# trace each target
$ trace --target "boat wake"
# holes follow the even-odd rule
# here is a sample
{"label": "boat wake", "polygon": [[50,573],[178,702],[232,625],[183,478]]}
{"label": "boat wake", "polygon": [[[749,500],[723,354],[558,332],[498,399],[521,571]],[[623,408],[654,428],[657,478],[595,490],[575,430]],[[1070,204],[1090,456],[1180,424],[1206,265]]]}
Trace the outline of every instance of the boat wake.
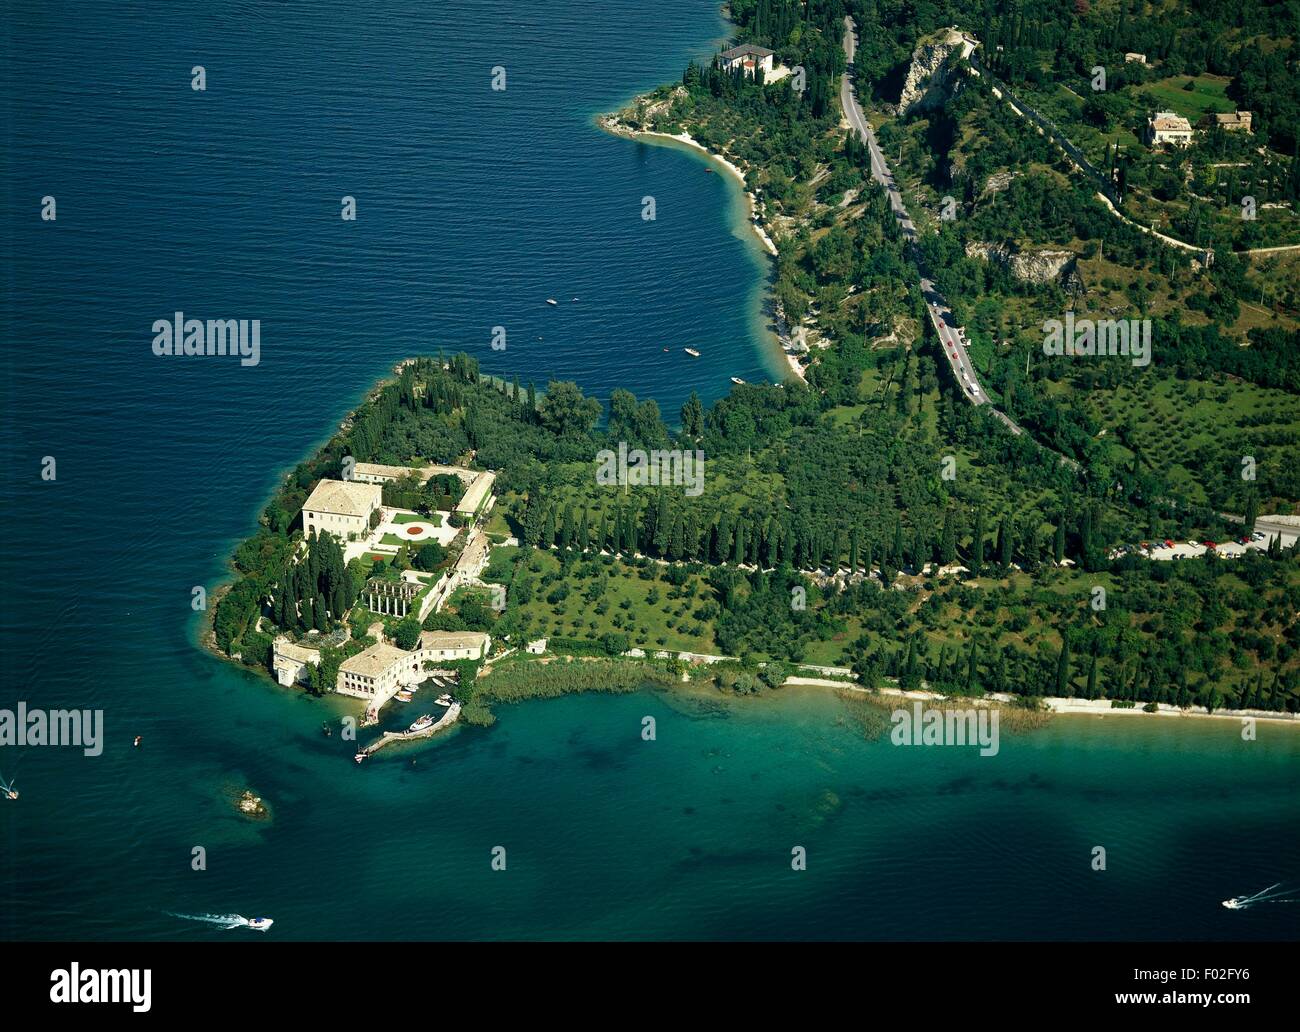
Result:
{"label": "boat wake", "polygon": [[1300,892],[1300,888],[1284,888],[1282,883],[1276,883],[1254,894],[1234,897],[1230,899],[1222,901],[1222,905],[1227,908],[1236,910],[1247,909],[1253,906],[1270,903],[1296,903],[1300,901],[1297,897]]}
{"label": "boat wake", "polygon": [[166,912],[171,916],[186,920],[210,924],[214,925],[226,930],[250,926],[250,920],[240,915],[196,914],[188,914],[172,912]]}

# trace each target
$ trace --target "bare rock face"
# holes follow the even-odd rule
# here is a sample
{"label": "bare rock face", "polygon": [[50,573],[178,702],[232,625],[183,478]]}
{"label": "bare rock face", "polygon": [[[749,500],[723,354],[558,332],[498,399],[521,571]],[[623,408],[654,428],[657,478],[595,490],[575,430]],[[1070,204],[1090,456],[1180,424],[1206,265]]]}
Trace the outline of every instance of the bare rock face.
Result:
{"label": "bare rock face", "polygon": [[1016,171],[1003,171],[989,174],[980,198],[1006,190],[1014,179],[1022,173]]}
{"label": "bare rock face", "polygon": [[922,39],[914,50],[911,63],[901,92],[897,110],[901,116],[916,110],[923,110],[941,105],[950,95],[950,83],[953,78],[953,55],[966,58],[974,47],[974,42],[955,29],[944,29]]}
{"label": "bare rock face", "polygon": [[1072,251],[1046,249],[1042,250],[1022,251],[1007,245],[982,242],[969,242],[965,249],[967,257],[976,257],[1005,266],[1015,278],[1024,282],[1042,284],[1057,281],[1068,284],[1077,279],[1076,256]]}

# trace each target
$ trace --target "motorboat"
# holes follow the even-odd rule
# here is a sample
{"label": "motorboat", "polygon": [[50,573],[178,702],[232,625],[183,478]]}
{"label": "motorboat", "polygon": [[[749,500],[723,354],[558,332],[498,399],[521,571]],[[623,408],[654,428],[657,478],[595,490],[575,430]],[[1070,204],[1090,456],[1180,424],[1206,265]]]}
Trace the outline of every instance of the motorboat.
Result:
{"label": "motorboat", "polygon": [[696,358],[700,357],[700,352],[693,348],[689,347],[685,347],[683,350],[689,355]]}
{"label": "motorboat", "polygon": [[555,299],[550,298],[546,299],[546,303],[555,307],[558,303]]}
{"label": "motorboat", "polygon": [[426,714],[417,719],[415,722],[411,724],[408,730],[411,733],[416,733],[424,731],[432,727],[434,723],[434,719],[432,715]]}
{"label": "motorboat", "polygon": [[450,694],[444,693],[435,700],[436,704],[445,707],[450,707],[454,702],[453,698]]}
{"label": "motorboat", "polygon": [[248,920],[248,928],[260,931],[267,931],[274,923],[273,919],[262,917],[255,917]]}
{"label": "motorboat", "polygon": [[735,376],[731,376],[730,379],[733,384],[738,385],[745,385],[746,381],[741,378]]}
{"label": "motorboat", "polygon": [[413,698],[412,694],[408,691],[400,691],[395,693],[394,697],[398,702],[405,703],[411,702]]}

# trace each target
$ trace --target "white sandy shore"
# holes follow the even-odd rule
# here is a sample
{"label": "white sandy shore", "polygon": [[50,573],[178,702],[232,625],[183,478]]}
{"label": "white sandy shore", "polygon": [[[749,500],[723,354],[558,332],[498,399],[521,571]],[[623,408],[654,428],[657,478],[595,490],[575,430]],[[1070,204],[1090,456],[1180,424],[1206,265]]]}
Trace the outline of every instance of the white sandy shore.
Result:
{"label": "white sandy shore", "polygon": [[[1159,717],[1206,718],[1240,720],[1247,717],[1259,720],[1294,724],[1300,721],[1300,714],[1256,710],[1220,710],[1210,713],[1202,706],[1192,706],[1185,709],[1166,704],[1159,704],[1156,713],[1147,713],[1139,703],[1130,708],[1112,708],[1110,700],[1089,700],[1074,698],[1046,697],[1041,700],[1049,711],[1064,715],[1096,716],[1100,717],[1116,715]],[[983,697],[966,699],[958,697],[950,698],[936,692],[880,687],[877,694],[919,701],[943,702],[947,701],[974,706],[997,704],[1014,704],[1017,698],[1007,694],[993,693]],[[867,689],[846,681],[795,676],[786,679],[785,685],[832,687],[865,694],[874,694]]]}

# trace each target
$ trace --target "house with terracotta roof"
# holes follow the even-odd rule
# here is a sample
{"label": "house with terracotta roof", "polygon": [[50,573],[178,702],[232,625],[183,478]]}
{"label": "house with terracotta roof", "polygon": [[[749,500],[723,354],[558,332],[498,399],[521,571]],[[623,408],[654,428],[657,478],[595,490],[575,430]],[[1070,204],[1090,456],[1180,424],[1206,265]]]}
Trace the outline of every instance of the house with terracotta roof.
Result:
{"label": "house with terracotta roof", "polygon": [[749,44],[743,44],[723,52],[719,57],[720,66],[725,71],[732,72],[742,69],[747,76],[754,76],[761,68],[766,79],[773,71],[774,52],[765,48]]}
{"label": "house with terracotta roof", "polygon": [[1167,144],[1175,146],[1188,146],[1193,140],[1193,130],[1189,120],[1171,111],[1159,111],[1147,119],[1146,142],[1152,146]]}

